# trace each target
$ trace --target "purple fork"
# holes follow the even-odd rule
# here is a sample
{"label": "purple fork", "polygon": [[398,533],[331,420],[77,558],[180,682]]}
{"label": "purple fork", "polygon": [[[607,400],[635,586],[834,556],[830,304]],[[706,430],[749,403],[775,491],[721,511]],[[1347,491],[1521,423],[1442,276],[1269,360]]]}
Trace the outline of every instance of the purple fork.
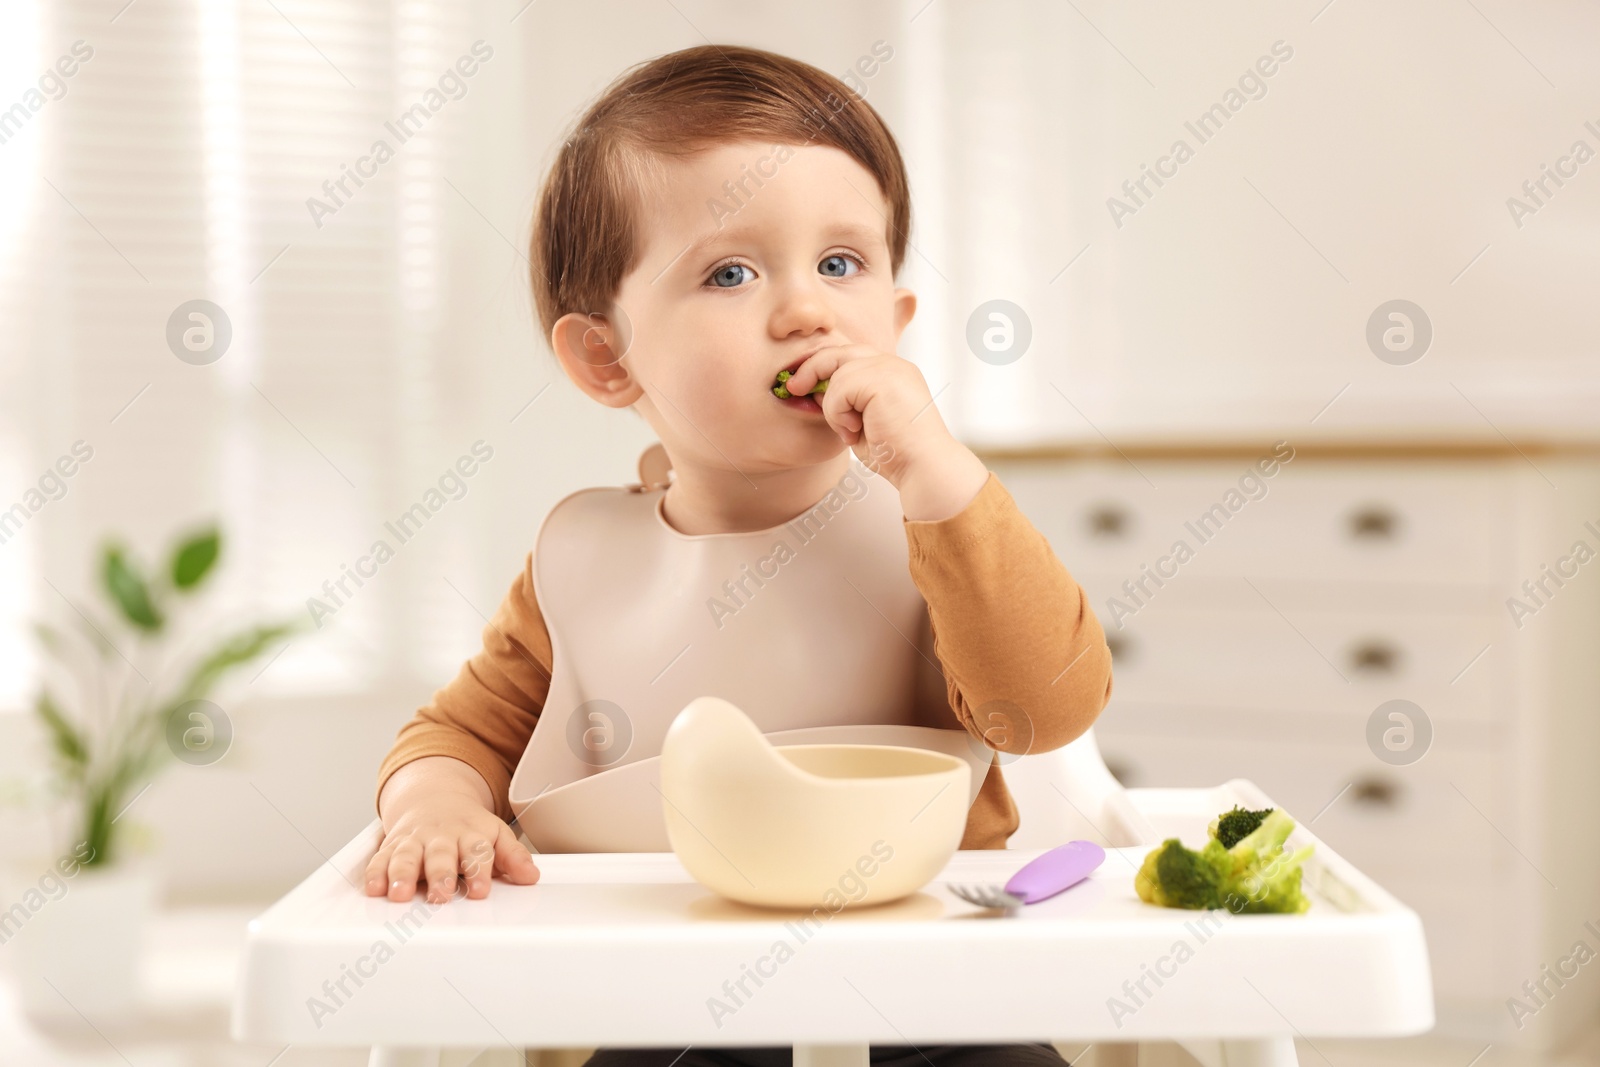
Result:
{"label": "purple fork", "polygon": [[979,907],[1014,913],[1021,905],[1034,903],[1051,897],[1080,882],[1101,865],[1105,857],[1104,849],[1093,841],[1075,840],[1050,850],[1026,864],[1007,881],[1004,886],[950,884],[948,889],[962,899]]}

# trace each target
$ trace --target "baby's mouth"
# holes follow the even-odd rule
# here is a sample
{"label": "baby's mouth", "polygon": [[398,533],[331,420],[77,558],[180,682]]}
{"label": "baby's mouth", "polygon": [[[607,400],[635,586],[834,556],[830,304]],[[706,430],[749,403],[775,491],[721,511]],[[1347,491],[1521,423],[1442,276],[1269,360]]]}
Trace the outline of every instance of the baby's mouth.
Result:
{"label": "baby's mouth", "polygon": [[[787,389],[787,383],[793,373],[793,368],[778,372],[772,390],[773,394],[780,399],[790,399],[795,396]],[[804,396],[808,397],[825,393],[829,382],[829,379],[822,379]]]}

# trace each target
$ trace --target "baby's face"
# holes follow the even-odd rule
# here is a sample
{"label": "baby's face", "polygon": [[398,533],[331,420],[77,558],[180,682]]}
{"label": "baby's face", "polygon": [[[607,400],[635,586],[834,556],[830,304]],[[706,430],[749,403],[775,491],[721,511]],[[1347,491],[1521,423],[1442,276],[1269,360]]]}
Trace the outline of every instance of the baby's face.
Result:
{"label": "baby's face", "polygon": [[894,287],[886,235],[888,207],[872,175],[849,155],[833,147],[740,143],[713,147],[685,160],[664,160],[665,180],[641,212],[642,262],[624,280],[617,300],[633,332],[622,362],[644,393],[637,402],[680,468],[691,462],[721,470],[769,471],[825,462],[846,447],[817,409],[786,404],[771,393],[776,374],[822,346],[863,342],[891,354],[916,305],[912,292]]}

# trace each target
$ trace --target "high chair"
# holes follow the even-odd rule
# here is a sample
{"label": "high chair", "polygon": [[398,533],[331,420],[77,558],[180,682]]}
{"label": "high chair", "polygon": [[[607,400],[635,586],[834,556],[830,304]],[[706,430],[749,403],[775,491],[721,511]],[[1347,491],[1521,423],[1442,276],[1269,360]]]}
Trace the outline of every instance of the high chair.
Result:
{"label": "high chair", "polygon": [[[525,887],[497,882],[487,900],[400,904],[365,896],[360,880],[380,834],[377,820],[251,924],[231,1022],[236,1040],[370,1048],[372,1067],[440,1067],[443,1048],[554,1049],[564,1067],[594,1047],[794,1045],[796,1067],[865,1067],[871,1044],[989,1043],[1015,1041],[1093,1042],[1095,1067],[1134,1065],[1139,1042],[1178,1042],[1205,1067],[1294,1067],[1295,1039],[1404,1037],[1431,1029],[1434,1020],[1431,980],[1420,919],[1299,825],[1290,843],[1317,846],[1303,876],[1313,909],[1302,915],[1238,915],[1151,907],[1138,900],[1131,880],[1149,847],[1172,835],[1198,846],[1212,817],[1236,804],[1256,809],[1274,805],[1254,784],[1238,778],[1210,789],[1124,789],[1104,765],[1092,729],[1063,749],[1001,759],[1021,821],[1006,850],[958,851],[940,876],[914,896],[807,928],[804,912],[785,923],[716,897],[691,880],[672,853],[542,854],[540,883]],[[1104,865],[1079,886],[1006,918],[987,917],[942,889],[941,882],[1002,882],[1028,859],[1076,837],[1107,846]],[[734,979],[748,994],[712,1027],[705,1006],[725,996]],[[753,977],[777,940],[800,942],[758,984]]]}

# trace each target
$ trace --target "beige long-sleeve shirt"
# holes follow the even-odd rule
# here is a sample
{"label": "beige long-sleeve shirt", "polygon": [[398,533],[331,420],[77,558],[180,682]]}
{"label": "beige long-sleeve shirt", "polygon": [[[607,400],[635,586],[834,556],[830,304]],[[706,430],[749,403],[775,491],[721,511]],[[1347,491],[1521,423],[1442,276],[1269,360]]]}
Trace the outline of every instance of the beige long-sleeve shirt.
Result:
{"label": "beige long-sleeve shirt", "polygon": [[[920,680],[919,697],[931,710],[926,724],[962,728],[997,751],[1017,754],[1047,752],[1071,742],[1092,725],[1109,698],[1112,686],[1110,655],[1101,626],[1080,587],[993,472],[963,511],[939,521],[902,520],[908,541],[910,574],[929,608],[921,640],[930,668]],[[499,816],[510,822],[509,784],[548,696],[552,666],[551,641],[535,596],[532,552],[482,634],[483,648],[403,726],[380,767],[375,803],[390,775],[405,763],[426,756],[447,755],[473,766],[489,785]],[[970,809],[961,849],[1004,849],[1020,818],[997,764],[992,765]]]}

